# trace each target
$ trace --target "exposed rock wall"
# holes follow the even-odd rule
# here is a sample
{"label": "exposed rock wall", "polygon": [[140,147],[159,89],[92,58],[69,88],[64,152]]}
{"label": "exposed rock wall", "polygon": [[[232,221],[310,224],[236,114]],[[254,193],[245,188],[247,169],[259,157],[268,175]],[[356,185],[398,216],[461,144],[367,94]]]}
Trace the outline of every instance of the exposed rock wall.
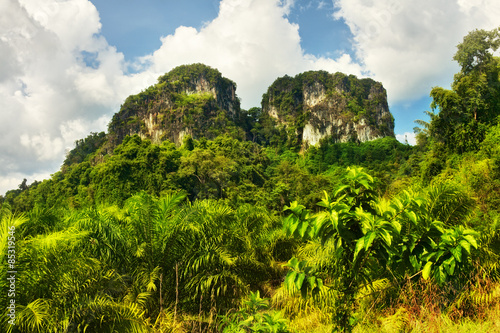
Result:
{"label": "exposed rock wall", "polygon": [[158,83],[137,94],[128,97],[109,125],[107,151],[111,151],[128,135],[138,135],[155,143],[170,140],[178,145],[182,144],[184,138],[189,135],[196,139],[203,137],[210,139],[233,130],[243,132],[242,137],[250,133],[263,142],[281,142],[285,139],[290,146],[306,148],[310,145],[315,145],[325,138],[338,142],[354,141],[363,142],[387,136],[394,136],[394,123],[387,104],[386,92],[381,83],[368,79],[359,79],[339,73],[332,74],[322,71],[313,71],[300,74],[293,78],[288,76],[277,79],[263,96],[260,129],[255,128],[248,121],[248,116],[241,112],[239,100],[236,95],[236,83],[224,77],[217,70],[201,64],[196,64],[177,67],[158,79]]}
{"label": "exposed rock wall", "polygon": [[357,141],[362,142],[373,140],[387,136],[394,136],[394,121],[388,107],[386,93],[381,83],[368,79],[359,79],[339,73],[332,74],[322,71],[302,73],[293,78],[286,76],[276,80],[263,97],[262,106],[263,113],[275,119],[278,126],[286,127],[296,134],[299,142],[302,146],[315,145],[323,139],[328,138],[337,142]]}
{"label": "exposed rock wall", "polygon": [[236,95],[236,86],[234,82],[225,78],[216,70],[201,64],[196,64],[177,67],[170,72],[160,77],[157,84],[136,95],[130,96],[126,99],[119,112],[115,114],[109,126],[109,145],[110,149],[121,143],[125,136],[137,134],[142,138],[150,139],[154,143],[159,143],[167,139],[177,144],[181,144],[184,137],[189,134],[194,138],[206,137],[210,138],[214,137],[229,124],[240,118],[240,102]]}

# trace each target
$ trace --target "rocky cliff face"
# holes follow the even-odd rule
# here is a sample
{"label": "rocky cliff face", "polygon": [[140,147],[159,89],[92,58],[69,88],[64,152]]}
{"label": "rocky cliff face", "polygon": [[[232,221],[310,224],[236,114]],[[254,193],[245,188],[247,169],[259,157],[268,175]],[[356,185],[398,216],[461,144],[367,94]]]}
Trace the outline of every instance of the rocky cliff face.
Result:
{"label": "rocky cliff face", "polygon": [[201,64],[196,64],[177,67],[168,73],[160,77],[157,84],[136,95],[130,96],[126,99],[119,112],[115,114],[109,126],[108,143],[111,149],[121,143],[125,136],[137,134],[141,137],[150,139],[154,143],[158,143],[167,139],[179,145],[187,134],[196,139],[202,137],[213,138],[223,132],[240,117],[240,102],[235,93],[236,87],[234,82],[224,77],[216,70]]}
{"label": "rocky cliff face", "polygon": [[225,133],[236,134],[238,138],[247,137],[260,143],[279,144],[286,144],[290,147],[303,148],[314,145],[327,138],[335,142],[357,141],[362,142],[394,135],[394,121],[388,109],[385,90],[381,84],[370,79],[360,79],[340,73],[330,74],[324,71],[313,71],[300,74],[293,78],[288,76],[277,79],[263,96],[261,112],[242,112],[236,93],[236,86],[234,82],[222,76],[217,70],[201,64],[179,66],[158,79],[158,83],[137,94],[128,97],[109,125],[108,139],[105,150],[110,153],[128,135],[137,135],[157,143],[168,140],[180,145],[188,134],[195,139],[204,138],[211,139]]}
{"label": "rocky cliff face", "polygon": [[339,73],[332,74],[322,71],[313,71],[300,74],[293,78],[288,76],[277,79],[269,88],[262,101],[262,112],[276,121],[277,126],[283,128],[291,137],[288,139],[304,147],[317,144],[323,139],[328,138],[337,142],[357,141],[364,142],[388,136],[394,136],[394,120],[388,108],[386,92],[381,83],[368,79],[359,79]]}

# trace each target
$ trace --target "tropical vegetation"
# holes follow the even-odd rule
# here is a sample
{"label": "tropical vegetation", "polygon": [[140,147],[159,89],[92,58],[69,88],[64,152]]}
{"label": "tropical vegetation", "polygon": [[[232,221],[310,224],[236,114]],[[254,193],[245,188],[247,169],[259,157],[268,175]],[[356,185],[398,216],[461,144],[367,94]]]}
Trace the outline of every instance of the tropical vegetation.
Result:
{"label": "tropical vegetation", "polygon": [[[44,181],[27,184],[26,180],[0,198],[0,251],[5,268],[0,272],[1,332],[443,332],[500,332],[500,97],[499,58],[493,54],[500,44],[500,30],[489,31],[475,30],[465,37],[454,58],[461,65],[450,91],[436,86],[430,93],[433,100],[428,120],[417,120],[417,146],[404,145],[391,136],[364,143],[327,140],[303,150],[271,140],[273,134],[258,108],[245,111],[244,133],[226,130],[210,138],[185,136],[181,145],[165,140],[159,143],[135,135],[126,137],[111,150],[105,133],[93,133],[76,143],[60,170]],[[174,99],[182,112],[203,112],[204,102],[214,103],[210,95],[193,96],[179,92]],[[160,78],[165,86],[175,79],[181,87],[184,77],[196,77],[205,68],[196,66],[189,72],[184,66]],[[136,96],[125,100],[125,110],[133,110]],[[220,80],[219,74],[211,72],[211,80]],[[229,90],[234,82],[221,82]],[[298,77],[307,83],[307,74]],[[116,117],[113,126],[124,120]]]}

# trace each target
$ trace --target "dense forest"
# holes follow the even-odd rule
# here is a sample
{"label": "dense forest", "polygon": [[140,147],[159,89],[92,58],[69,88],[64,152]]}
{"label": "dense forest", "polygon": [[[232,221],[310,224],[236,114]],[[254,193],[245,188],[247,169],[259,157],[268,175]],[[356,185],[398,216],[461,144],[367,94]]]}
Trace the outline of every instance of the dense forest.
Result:
{"label": "dense forest", "polygon": [[[182,66],[161,77],[156,85],[126,100],[109,125],[108,133],[94,133],[76,142],[60,169],[50,179],[21,184],[0,198],[0,244],[4,268],[0,274],[1,330],[7,332],[226,332],[500,332],[500,58],[493,55],[500,45],[500,30],[472,30],[458,46],[454,59],[460,66],[450,90],[434,86],[428,120],[416,120],[417,145],[402,144],[391,135],[363,142],[355,138],[342,142],[335,137],[325,138],[315,145],[304,146],[296,130],[311,117],[300,104],[299,84],[307,84],[313,76],[329,82],[325,71],[278,79],[263,97],[262,107],[240,110],[234,83],[204,65]],[[373,83],[337,73],[333,77],[347,86],[348,98],[332,93],[328,96],[348,105],[344,117],[372,116],[381,101],[366,102]],[[217,87],[216,96],[205,92],[191,93],[202,74]],[[284,116],[294,115],[293,128],[269,116],[270,103]],[[387,126],[380,133],[392,133]],[[151,122],[141,122],[140,114]]]}

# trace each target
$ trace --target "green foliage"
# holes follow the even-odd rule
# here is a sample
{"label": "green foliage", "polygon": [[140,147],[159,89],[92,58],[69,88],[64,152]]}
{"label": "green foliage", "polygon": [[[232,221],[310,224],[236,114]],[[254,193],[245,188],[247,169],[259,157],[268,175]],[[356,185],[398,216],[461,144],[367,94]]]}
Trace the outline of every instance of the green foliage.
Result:
{"label": "green foliage", "polygon": [[[234,93],[234,84],[206,65],[182,66],[159,78],[159,83],[127,99],[110,125],[111,135],[93,133],[85,139],[77,141],[61,169],[48,179],[28,185],[26,180],[0,199],[0,242],[4,264],[14,236],[16,244],[16,327],[8,326],[4,307],[0,330],[26,332],[133,332],[160,331],[289,332],[298,324],[309,331],[350,331],[358,324],[376,330],[404,330],[425,311],[425,305],[454,319],[464,316],[484,316],[487,307],[498,306],[500,241],[500,131],[496,114],[499,109],[498,59],[491,53],[498,48],[498,30],[488,32],[477,30],[463,39],[454,58],[462,65],[450,91],[437,87],[432,90],[433,104],[429,122],[419,121],[419,147],[413,148],[390,137],[363,143],[335,143],[333,138],[306,150],[298,150],[300,129],[308,119],[308,112],[302,108],[303,89],[322,85],[331,100],[342,99],[335,87],[344,91],[346,116],[369,119],[371,107],[384,101],[375,99],[368,103],[365,96],[380,88],[370,80],[318,71],[278,79],[264,96],[263,107],[232,114],[220,109],[220,100],[207,93],[193,93],[193,83],[203,80]],[[127,134],[146,125],[139,114],[146,112],[158,124],[189,122],[191,135],[185,135],[181,146],[160,138],[162,143]],[[272,104],[291,126],[281,126],[262,110]],[[0,290],[9,290],[6,269],[0,276]],[[0,302],[8,304],[7,292],[1,292]],[[272,295],[274,302],[262,297]]]}
{"label": "green foliage", "polygon": [[394,158],[401,163],[406,159],[411,148],[401,144],[391,137],[361,144],[325,144],[318,148],[312,148],[303,155],[286,150],[279,151],[270,147],[265,148],[255,143],[235,139],[228,136],[221,136],[213,140],[194,140],[188,136],[180,149],[167,140],[160,145],[154,144],[137,136],[125,138],[123,142],[115,148],[113,155],[106,155],[101,163],[87,161],[63,167],[64,172],[55,173],[51,179],[40,183],[35,182],[26,189],[8,193],[5,200],[17,210],[26,211],[37,206],[44,209],[62,206],[78,208],[99,204],[116,204],[120,206],[130,197],[142,190],[157,196],[181,190],[188,194],[190,200],[210,198],[227,200],[234,206],[244,203],[260,204],[279,212],[290,201],[299,200],[311,209],[320,198],[321,190],[332,191],[338,180],[339,167],[355,164],[363,164],[377,170],[384,177],[394,177],[395,164],[390,159]]}
{"label": "green foliage", "polygon": [[476,70],[481,70],[481,67],[487,65],[492,59],[492,51],[494,52],[500,45],[500,38],[499,29],[494,29],[490,31],[480,30],[476,29],[465,36],[463,42],[458,45],[456,54],[454,55],[454,59],[460,64],[462,72],[466,74]]}
{"label": "green foliage", "polygon": [[434,87],[430,94],[433,99],[431,106],[433,110],[439,109],[439,113],[431,116],[431,122],[429,128],[431,137],[438,142],[443,144],[449,151],[461,153],[469,151],[477,151],[481,142],[483,141],[487,126],[491,124],[497,116],[500,104],[499,59],[493,56],[493,52],[499,47],[500,41],[498,28],[490,31],[478,30],[470,32],[458,46],[454,59],[461,65],[461,71],[455,75],[451,91],[440,87]]}
{"label": "green foliage", "polygon": [[324,271],[319,267],[310,266],[307,261],[299,261],[294,258],[287,265],[292,268],[285,280],[285,284],[288,288],[301,290],[304,295],[309,291],[318,293],[324,284],[338,293],[338,305],[334,313],[334,322],[339,331],[350,331],[355,321],[353,316],[355,295],[360,289],[370,285],[374,281],[384,278],[397,282],[421,273],[423,279],[433,278],[440,285],[451,282],[453,277],[461,271],[470,269],[470,256],[473,250],[478,248],[478,235],[475,231],[459,226],[447,228],[440,219],[451,224],[467,218],[471,205],[470,200],[457,190],[445,187],[433,188],[424,196],[405,192],[389,201],[378,199],[373,187],[374,178],[361,170],[349,168],[342,185],[338,188],[331,200],[326,192],[323,199],[318,205],[324,209],[315,214],[295,202],[285,209],[292,212],[284,221],[285,228],[291,233],[303,239],[319,239],[322,245],[329,244],[333,247],[333,265],[328,265]]}
{"label": "green foliage", "polygon": [[220,317],[224,327],[222,331],[226,333],[241,332],[272,333],[286,333],[290,332],[287,326],[287,320],[282,317],[280,312],[276,311],[268,311],[268,300],[260,297],[259,291],[250,294],[247,300],[243,301],[239,311],[231,315]]}
{"label": "green foliage", "polygon": [[236,84],[232,81],[226,78],[223,78],[219,71],[203,64],[197,63],[198,64],[184,65],[176,67],[166,74],[158,78],[158,83],[160,84],[165,83],[173,85],[177,92],[187,89],[191,90],[198,80],[205,78],[212,86],[221,87],[221,90],[225,90],[232,86],[235,88]]}
{"label": "green foliage", "polygon": [[413,149],[409,146],[401,143],[391,136],[359,144],[353,143],[324,143],[317,147],[310,147],[305,154],[307,167],[311,172],[318,173],[324,172],[333,165],[345,167],[353,165],[358,165],[377,172],[385,171],[401,164],[408,158]]}
{"label": "green foliage", "polygon": [[105,132],[95,133],[92,132],[87,138],[78,140],[75,143],[75,148],[68,153],[64,162],[63,161],[63,166],[67,166],[80,163],[87,159],[89,156],[100,148],[106,140]]}

